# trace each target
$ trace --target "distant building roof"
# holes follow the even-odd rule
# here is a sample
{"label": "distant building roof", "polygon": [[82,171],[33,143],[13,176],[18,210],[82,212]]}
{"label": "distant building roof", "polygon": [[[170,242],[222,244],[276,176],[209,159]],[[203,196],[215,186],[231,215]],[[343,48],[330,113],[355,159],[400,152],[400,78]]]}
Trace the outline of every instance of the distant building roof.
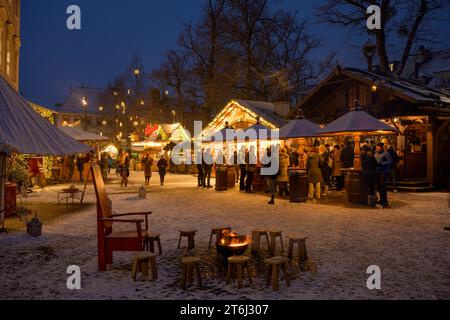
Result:
{"label": "distant building roof", "polygon": [[439,80],[436,76],[437,74],[450,71],[450,48],[446,49],[439,50],[433,51],[422,48],[424,52],[422,57],[419,53],[412,56],[407,63],[401,77],[408,78],[415,78],[416,74],[416,63],[417,65],[417,75],[419,79],[423,79],[427,85],[437,88],[440,84]]}
{"label": "distant building roof", "polygon": [[74,87],[64,101],[61,106],[58,106],[54,109],[59,113],[80,114],[84,114],[84,107],[82,103],[84,97],[88,98],[87,99],[87,114],[96,114],[100,113],[99,109],[100,103],[100,95],[104,90],[102,89],[86,87]]}

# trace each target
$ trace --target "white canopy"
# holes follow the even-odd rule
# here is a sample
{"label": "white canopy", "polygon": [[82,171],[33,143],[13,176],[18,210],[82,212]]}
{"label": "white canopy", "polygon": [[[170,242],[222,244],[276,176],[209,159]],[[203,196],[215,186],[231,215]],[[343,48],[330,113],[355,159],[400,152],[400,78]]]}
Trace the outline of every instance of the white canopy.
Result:
{"label": "white canopy", "polygon": [[91,151],[90,147],[79,142],[70,137],[58,129],[42,117],[32,109],[27,101],[22,97],[0,76],[0,153],[15,153],[39,155],[50,155],[61,156],[79,153],[87,153]]}
{"label": "white canopy", "polygon": [[4,221],[4,190],[6,170],[6,153],[15,153],[39,155],[50,155],[61,156],[79,153],[87,153],[91,151],[90,147],[79,142],[70,137],[58,129],[33,110],[27,101],[16,92],[7,82],[4,78],[0,76],[0,226]]}
{"label": "white canopy", "polygon": [[67,134],[69,136],[78,141],[108,141],[111,139],[109,137],[97,135],[97,134],[85,131],[80,128],[76,128],[65,126],[67,127],[61,127],[60,130]]}

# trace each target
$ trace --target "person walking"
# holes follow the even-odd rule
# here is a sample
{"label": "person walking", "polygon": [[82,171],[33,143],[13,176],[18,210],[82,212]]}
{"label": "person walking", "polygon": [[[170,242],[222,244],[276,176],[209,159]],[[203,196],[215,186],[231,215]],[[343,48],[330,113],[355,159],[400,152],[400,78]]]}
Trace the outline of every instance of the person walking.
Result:
{"label": "person walking", "polygon": [[77,159],[77,164],[76,162],[77,169],[79,173],[80,178],[80,182],[84,182],[84,158],[82,156],[78,156]]}
{"label": "person walking", "polygon": [[148,153],[147,155],[145,155],[142,161],[144,171],[145,181],[145,186],[149,186],[152,175],[152,169],[154,162],[154,161],[150,156]]}
{"label": "person walking", "polygon": [[101,156],[100,163],[100,167],[102,174],[103,179],[105,182],[108,176],[108,166],[109,168],[107,156],[104,152]]}
{"label": "person walking", "polygon": [[249,150],[246,155],[246,173],[247,177],[245,181],[245,192],[248,193],[255,193],[252,188],[254,176],[255,173],[257,168],[257,158],[255,150],[255,146],[251,146]]}
{"label": "person walking", "polygon": [[382,141],[383,143],[386,151],[390,154],[392,161],[392,166],[390,169],[388,178],[388,182],[392,180],[394,190],[394,194],[398,192],[398,176],[397,167],[400,160],[400,159],[396,151],[392,145],[390,139],[386,138]]}
{"label": "person walking", "polygon": [[203,152],[201,151],[199,151],[196,155],[195,161],[198,174],[198,188],[203,187],[204,174],[203,167]]}
{"label": "person walking", "polygon": [[[213,163],[212,152],[210,148],[209,148],[204,152],[203,157],[202,167],[203,171],[203,182],[202,184],[203,188],[212,188],[211,183],[211,179],[213,167]],[[218,156],[223,158],[222,154],[220,152]]]}
{"label": "person walking", "polygon": [[127,188],[129,180],[130,172],[130,158],[128,153],[124,153],[124,158],[123,163],[121,167],[121,173],[120,171],[121,177],[121,187]]}
{"label": "person walking", "polygon": [[75,156],[69,156],[68,159],[68,178],[68,182],[73,183],[73,178],[75,167]]}
{"label": "person walking", "polygon": [[167,173],[168,162],[166,159],[165,155],[162,155],[161,159],[159,160],[157,164],[158,170],[160,177],[160,182],[161,186],[164,186],[165,181],[165,177]]}
{"label": "person walking", "polygon": [[[270,205],[274,205],[275,203],[275,195],[277,187],[276,186],[279,170],[276,173],[272,174],[264,175],[264,178],[269,188],[269,192],[271,195],[271,200],[267,203]],[[272,161],[280,161],[277,159],[272,160],[272,149],[270,146],[267,150],[265,155],[263,159],[263,168],[267,169],[272,167]]]}
{"label": "person walking", "polygon": [[322,196],[324,197],[328,196],[329,188],[330,185],[331,169],[329,165],[330,159],[330,153],[327,147],[322,145],[319,150],[320,150],[321,162],[320,160],[321,169],[323,180],[323,184],[321,187],[322,192]]}
{"label": "person walking", "polygon": [[335,185],[336,191],[342,191],[344,188],[343,174],[341,170],[342,168],[342,161],[340,160],[341,156],[341,148],[339,145],[335,145],[334,148],[333,159],[332,176],[335,182]]}
{"label": "person walking", "polygon": [[387,191],[387,181],[391,167],[393,162],[391,157],[389,153],[385,151],[383,143],[379,143],[376,148],[375,158],[378,164],[377,171],[377,188],[380,194],[380,198],[379,202],[384,208],[388,208],[389,206]]}
{"label": "person walking", "polygon": [[246,171],[247,165],[246,159],[247,151],[245,147],[246,146],[242,146],[238,154],[238,160],[240,171],[240,191],[245,191],[246,187],[245,188],[245,183],[247,176],[247,169]]}
{"label": "person walking", "polygon": [[317,147],[312,147],[308,156],[307,163],[307,169],[309,181],[309,189],[308,198],[315,202],[321,199],[321,185],[323,178],[322,179],[321,162],[321,158],[318,152]]}
{"label": "person walking", "polygon": [[279,153],[279,174],[277,178],[279,190],[278,189],[280,198],[281,197],[285,194],[287,197],[290,195],[288,190],[289,176],[288,171],[290,163],[290,157],[286,148],[282,148]]}
{"label": "person walking", "polygon": [[376,200],[376,195],[375,193],[377,177],[377,171],[378,163],[374,156],[372,149],[369,145],[364,145],[360,157],[361,158],[362,176],[363,182],[366,184],[368,193],[368,202],[370,206],[375,206],[377,201]]}

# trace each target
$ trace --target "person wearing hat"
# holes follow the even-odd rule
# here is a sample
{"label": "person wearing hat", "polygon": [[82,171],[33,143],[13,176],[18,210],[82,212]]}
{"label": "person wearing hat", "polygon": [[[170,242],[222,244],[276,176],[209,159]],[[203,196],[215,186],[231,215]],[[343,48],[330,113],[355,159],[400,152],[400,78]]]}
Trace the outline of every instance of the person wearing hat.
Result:
{"label": "person wearing hat", "polygon": [[377,187],[380,194],[380,199],[379,203],[384,207],[389,207],[387,192],[387,182],[388,178],[392,165],[393,161],[391,156],[385,149],[383,143],[379,143],[376,148],[375,158],[378,164],[377,171]]}

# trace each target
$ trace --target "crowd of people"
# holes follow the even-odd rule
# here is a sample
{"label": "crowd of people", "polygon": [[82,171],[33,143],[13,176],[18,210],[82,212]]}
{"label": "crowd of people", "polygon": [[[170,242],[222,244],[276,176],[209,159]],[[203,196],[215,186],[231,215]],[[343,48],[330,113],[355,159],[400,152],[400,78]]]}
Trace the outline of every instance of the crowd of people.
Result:
{"label": "crowd of people", "polygon": [[[289,169],[294,168],[306,171],[309,182],[308,199],[315,202],[328,195],[331,190],[342,191],[344,187],[346,169],[353,168],[355,157],[354,146],[351,140],[346,140],[343,145],[320,145],[317,140],[313,147],[291,146],[281,147],[280,145],[269,147],[263,157],[261,163],[257,162],[257,154],[255,146],[243,147],[232,155],[228,161],[223,153],[218,153],[213,157],[211,149],[204,149],[196,155],[196,166],[198,174],[198,188],[212,189],[211,178],[215,165],[229,163],[234,164],[236,169],[236,175],[240,191],[250,194],[254,193],[253,186],[254,179],[259,163],[264,168],[270,168],[275,158],[278,163],[278,170],[275,174],[263,176],[265,192],[271,195],[270,204],[274,204],[277,193],[279,197],[289,197],[290,193],[289,178]],[[367,186],[369,198],[368,203],[372,205],[380,204],[385,207],[389,206],[387,191],[387,184],[390,179],[394,187],[394,192],[397,192],[397,166],[400,158],[388,138],[384,138],[377,144],[372,140],[368,139],[361,146],[361,159],[362,178]],[[127,188],[129,182],[130,170],[130,154],[120,149],[117,160],[116,173],[121,179],[121,187]],[[71,156],[68,161],[69,175],[68,180],[72,181],[75,169],[79,170],[80,182],[84,181],[85,164],[91,161],[92,153],[85,156]],[[141,161],[145,179],[145,186],[148,187],[153,174],[153,168],[156,161],[149,154],[145,154]],[[108,153],[102,153],[98,162],[105,181],[113,168],[113,160]],[[156,166],[160,179],[160,185],[164,185],[169,166],[166,156],[162,155]],[[272,150],[276,150],[276,157],[272,157]]]}

